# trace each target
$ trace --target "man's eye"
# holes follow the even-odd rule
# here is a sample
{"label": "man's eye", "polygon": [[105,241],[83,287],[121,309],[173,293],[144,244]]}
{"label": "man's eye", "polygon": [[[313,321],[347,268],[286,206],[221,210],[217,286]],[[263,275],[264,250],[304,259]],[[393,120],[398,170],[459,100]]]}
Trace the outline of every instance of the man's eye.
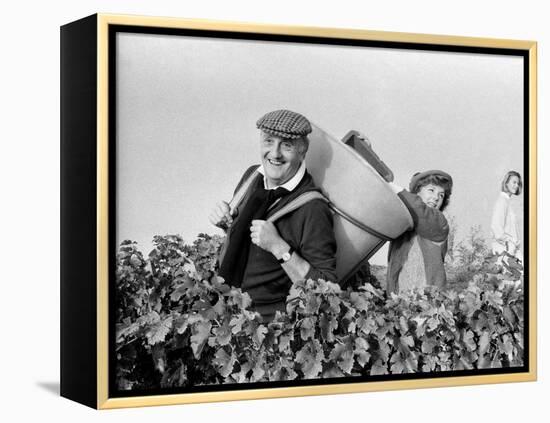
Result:
{"label": "man's eye", "polygon": [[288,143],[283,143],[282,146],[284,149],[288,150],[292,149],[292,144]]}

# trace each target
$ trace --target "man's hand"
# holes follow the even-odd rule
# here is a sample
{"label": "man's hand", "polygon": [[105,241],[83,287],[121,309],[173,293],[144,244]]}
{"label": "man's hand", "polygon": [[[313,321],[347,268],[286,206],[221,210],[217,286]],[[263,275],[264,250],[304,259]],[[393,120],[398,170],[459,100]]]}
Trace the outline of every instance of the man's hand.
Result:
{"label": "man's hand", "polygon": [[230,210],[229,204],[224,201],[220,201],[216,206],[209,216],[209,219],[212,224],[225,230],[232,224],[233,220]]}
{"label": "man's hand", "polygon": [[[250,230],[252,243],[273,254],[275,258],[280,259],[284,253],[288,252],[290,246],[279,234],[273,223],[262,220],[253,220]],[[290,260],[280,265],[287,274],[292,282],[294,283],[305,278],[312,266],[295,251]]]}
{"label": "man's hand", "polygon": [[273,223],[265,220],[253,220],[250,230],[251,232],[251,240],[254,244],[267,251],[272,253],[276,258],[280,258],[284,252],[288,251],[289,245],[282,239]]}

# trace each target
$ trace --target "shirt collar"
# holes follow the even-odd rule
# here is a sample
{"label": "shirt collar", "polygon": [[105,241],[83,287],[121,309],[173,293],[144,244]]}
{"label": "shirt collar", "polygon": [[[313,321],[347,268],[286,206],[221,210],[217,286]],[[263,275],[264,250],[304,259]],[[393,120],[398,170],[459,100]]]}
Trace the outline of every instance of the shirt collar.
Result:
{"label": "shirt collar", "polygon": [[262,164],[258,169],[258,172],[262,174],[263,176],[264,187],[266,190],[271,189],[275,189],[281,187],[286,189],[289,191],[293,191],[298,185],[304,176],[306,171],[305,161],[302,162],[298,170],[295,174],[290,180],[283,184],[272,188],[268,188],[266,179],[265,175],[265,171]]}
{"label": "shirt collar", "polygon": [[507,200],[511,199],[511,194],[507,193],[503,191],[501,191],[501,195],[507,199],[509,199]]}

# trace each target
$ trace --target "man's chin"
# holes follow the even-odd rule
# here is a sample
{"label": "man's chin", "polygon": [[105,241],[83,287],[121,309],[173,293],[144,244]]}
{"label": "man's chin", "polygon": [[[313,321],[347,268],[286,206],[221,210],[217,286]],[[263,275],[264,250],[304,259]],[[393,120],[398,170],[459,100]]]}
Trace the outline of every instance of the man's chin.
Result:
{"label": "man's chin", "polygon": [[268,166],[264,166],[264,168],[266,172],[266,176],[270,179],[276,180],[280,180],[284,177],[285,173],[282,167],[275,166],[270,164],[266,165]]}
{"label": "man's chin", "polygon": [[285,174],[282,172],[272,172],[266,171],[266,178],[271,186],[279,186],[286,182],[289,178],[285,178]]}

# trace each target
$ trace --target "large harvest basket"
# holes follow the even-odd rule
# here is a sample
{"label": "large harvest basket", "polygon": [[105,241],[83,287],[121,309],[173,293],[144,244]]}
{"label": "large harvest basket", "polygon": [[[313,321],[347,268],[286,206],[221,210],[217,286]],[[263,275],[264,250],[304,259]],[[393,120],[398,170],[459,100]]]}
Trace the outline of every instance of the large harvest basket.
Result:
{"label": "large harvest basket", "polygon": [[337,274],[340,282],[344,281],[355,272],[358,267],[367,260],[387,241],[394,239],[413,226],[411,215],[402,202],[384,179],[369,162],[373,163],[373,157],[365,155],[370,149],[357,150],[328,134],[314,124],[313,131],[309,136],[310,144],[306,159],[307,167],[317,185],[329,199],[331,208],[334,212],[334,230],[338,247],[337,254]]}

